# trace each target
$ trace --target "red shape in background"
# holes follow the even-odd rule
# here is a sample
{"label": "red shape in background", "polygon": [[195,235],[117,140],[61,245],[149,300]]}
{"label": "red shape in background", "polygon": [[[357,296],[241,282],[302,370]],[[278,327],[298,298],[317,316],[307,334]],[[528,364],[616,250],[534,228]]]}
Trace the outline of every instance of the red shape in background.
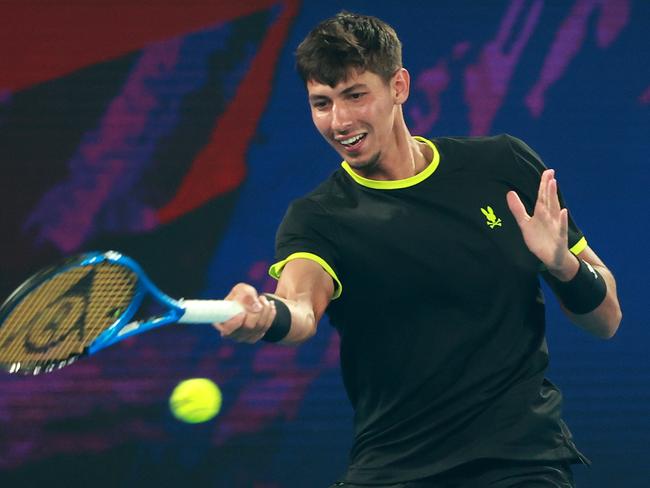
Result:
{"label": "red shape in background", "polygon": [[218,119],[210,141],[197,156],[192,166],[186,175],[175,197],[165,206],[158,211],[160,222],[165,223],[199,207],[218,195],[236,189],[244,179],[246,170],[245,160],[246,152],[271,93],[274,68],[290,26],[291,20],[297,15],[299,0],[287,0],[279,17],[270,28],[252,63],[250,68],[241,82],[233,99],[222,116]]}
{"label": "red shape in background", "polygon": [[38,83],[60,77],[87,66],[118,57],[140,49],[147,44],[190,32],[221,22],[227,21],[281,4],[278,0],[249,0],[241,2],[229,0],[185,0],[181,2],[146,2],[139,0],[120,2],[102,0],[48,3],[41,0],[13,0],[2,2],[0,21],[0,90],[18,91]]}
{"label": "red shape in background", "polygon": [[222,116],[217,120],[210,140],[197,156],[171,201],[157,212],[160,223],[167,223],[203,205],[212,199],[237,188],[244,180],[246,173],[245,155],[271,93],[274,69],[292,20],[297,14],[300,0],[249,0],[244,2],[220,1],[187,1],[182,3],[125,3],[99,2],[56,5],[22,0],[3,5],[0,27],[0,89],[19,90],[40,82],[65,75],[78,69],[135,51],[150,43],[198,30],[204,27],[275,7],[282,7],[281,13],[270,27],[233,99]]}

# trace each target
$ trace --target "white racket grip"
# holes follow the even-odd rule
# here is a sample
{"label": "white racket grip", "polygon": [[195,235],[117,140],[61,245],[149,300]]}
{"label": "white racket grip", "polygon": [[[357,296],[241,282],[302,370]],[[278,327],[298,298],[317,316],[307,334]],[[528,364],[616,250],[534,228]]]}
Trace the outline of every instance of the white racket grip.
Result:
{"label": "white racket grip", "polygon": [[220,300],[179,300],[180,304],[186,311],[178,321],[180,323],[216,323],[223,322],[231,318],[240,313],[244,310],[240,304],[234,301]]}

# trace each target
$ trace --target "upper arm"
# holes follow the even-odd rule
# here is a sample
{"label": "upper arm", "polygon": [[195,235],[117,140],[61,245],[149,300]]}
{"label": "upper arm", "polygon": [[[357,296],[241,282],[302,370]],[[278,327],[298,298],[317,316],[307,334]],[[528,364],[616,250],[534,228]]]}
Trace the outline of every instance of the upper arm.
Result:
{"label": "upper arm", "polygon": [[334,295],[335,288],[333,279],[323,267],[315,261],[309,259],[297,258],[286,263],[279,278],[275,293],[279,297],[294,301],[303,306],[308,306],[313,311],[316,322],[319,321]]}

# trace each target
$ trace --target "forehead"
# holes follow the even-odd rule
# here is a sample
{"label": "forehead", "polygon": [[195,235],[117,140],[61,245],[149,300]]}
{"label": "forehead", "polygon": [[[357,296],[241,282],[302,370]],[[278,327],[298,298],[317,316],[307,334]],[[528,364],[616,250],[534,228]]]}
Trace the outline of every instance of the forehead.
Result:
{"label": "forehead", "polygon": [[379,75],[369,71],[361,71],[354,69],[350,69],[345,79],[341,80],[338,84],[333,87],[312,79],[308,80],[306,86],[309,97],[330,97],[341,93],[348,89],[357,85],[364,85],[371,88],[384,83]]}

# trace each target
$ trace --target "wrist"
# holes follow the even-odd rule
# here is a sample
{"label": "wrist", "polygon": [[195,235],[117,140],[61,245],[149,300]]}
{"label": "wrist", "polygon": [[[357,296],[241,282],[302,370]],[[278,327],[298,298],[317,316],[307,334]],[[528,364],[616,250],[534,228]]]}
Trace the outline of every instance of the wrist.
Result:
{"label": "wrist", "polygon": [[568,281],[563,281],[557,278],[547,271],[545,275],[546,281],[553,290],[568,311],[575,314],[583,314],[591,312],[597,308],[604,300],[607,294],[607,285],[601,274],[593,267],[588,263],[578,258],[578,272]]}
{"label": "wrist", "polygon": [[562,264],[556,267],[547,267],[547,270],[552,276],[560,281],[565,282],[571,281],[576,275],[580,268],[580,262],[579,258],[569,251],[567,250]]}
{"label": "wrist", "polygon": [[275,296],[265,293],[264,295],[268,300],[273,302],[276,309],[276,314],[270,327],[262,338],[263,341],[268,342],[279,342],[285,338],[289,333],[292,319],[290,310],[286,304]]}

